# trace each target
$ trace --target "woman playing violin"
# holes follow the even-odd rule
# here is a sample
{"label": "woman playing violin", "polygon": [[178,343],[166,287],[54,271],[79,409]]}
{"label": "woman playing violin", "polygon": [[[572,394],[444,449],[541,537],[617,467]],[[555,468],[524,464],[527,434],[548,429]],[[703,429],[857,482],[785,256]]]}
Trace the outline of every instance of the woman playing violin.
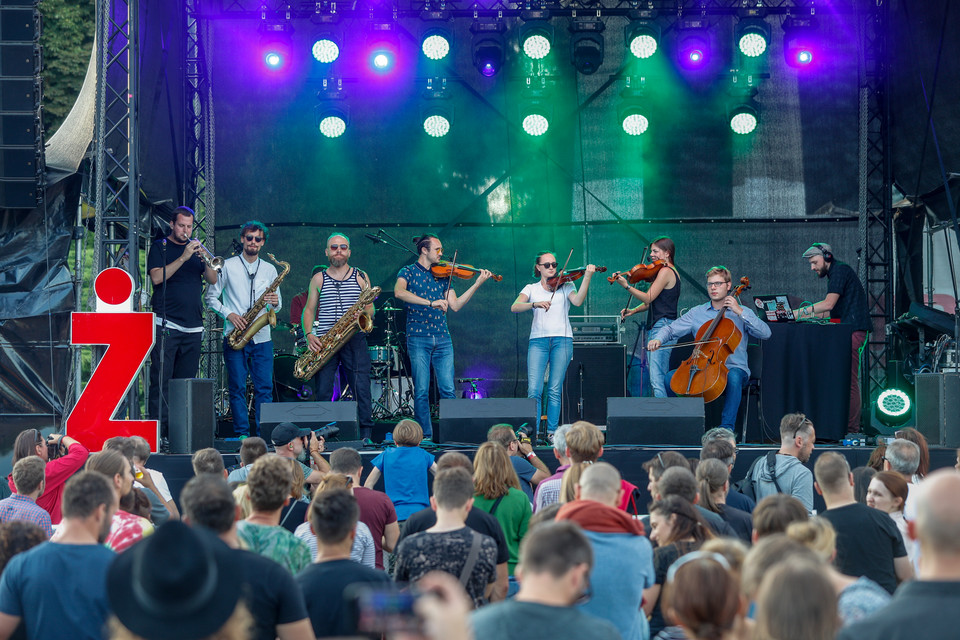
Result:
{"label": "woman playing violin", "polygon": [[[665,263],[656,274],[649,288],[645,292],[631,285],[623,274],[615,273],[611,276],[634,297],[640,300],[641,304],[631,309],[621,310],[621,317],[625,318],[640,312],[648,311],[646,326],[648,333],[652,334],[667,325],[678,317],[678,305],[681,289],[681,281],[674,265],[675,244],[668,236],[661,236],[653,241],[650,247],[650,258],[655,263],[661,261]],[[657,352],[649,353],[647,359],[650,382],[654,397],[667,397],[666,389],[669,383],[667,376],[670,358],[669,349]],[[675,340],[666,344],[675,344]]]}
{"label": "woman playing violin", "polygon": [[587,265],[583,271],[582,284],[579,290],[571,281],[563,282],[554,287],[547,281],[559,275],[557,258],[553,252],[540,252],[536,257],[533,274],[539,281],[525,286],[511,306],[511,311],[517,313],[533,310],[533,318],[528,349],[528,397],[538,400],[538,412],[534,424],[539,424],[539,418],[545,371],[549,362],[550,368],[547,396],[547,433],[553,433],[557,428],[560,416],[563,380],[573,354],[573,336],[568,314],[571,304],[579,307],[583,304],[591,280],[596,270],[594,264]]}

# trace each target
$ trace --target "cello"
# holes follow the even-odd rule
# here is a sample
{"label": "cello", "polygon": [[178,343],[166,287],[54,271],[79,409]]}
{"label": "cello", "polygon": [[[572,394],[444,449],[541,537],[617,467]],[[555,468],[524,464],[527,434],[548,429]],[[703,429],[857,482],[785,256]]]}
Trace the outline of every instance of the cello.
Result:
{"label": "cello", "polygon": [[[696,345],[691,356],[681,364],[671,379],[670,388],[677,396],[690,397],[702,397],[705,403],[711,402],[719,397],[725,390],[728,370],[725,364],[726,359],[735,351],[742,338],[742,334],[733,321],[725,316],[726,307],[722,307],[712,321],[703,324],[697,331],[694,342]],[[739,285],[731,294],[738,298],[743,291],[750,288],[749,278],[742,277]]]}

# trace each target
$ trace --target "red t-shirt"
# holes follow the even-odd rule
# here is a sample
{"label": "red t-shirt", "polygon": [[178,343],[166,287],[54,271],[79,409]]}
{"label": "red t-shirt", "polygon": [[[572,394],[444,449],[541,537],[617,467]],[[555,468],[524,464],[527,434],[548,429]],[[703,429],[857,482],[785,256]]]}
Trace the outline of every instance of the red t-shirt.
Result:
{"label": "red t-shirt", "polygon": [[384,569],[383,563],[382,540],[386,526],[397,521],[397,517],[394,505],[388,496],[382,492],[361,487],[357,487],[353,490],[360,509],[360,521],[367,525],[373,537],[375,546],[375,564],[377,569]]}
{"label": "red t-shirt", "polygon": [[[61,504],[64,487],[67,480],[83,467],[89,455],[89,450],[78,442],[75,442],[69,446],[67,454],[59,458],[47,461],[45,468],[45,488],[43,493],[36,501],[38,505],[50,513],[52,524],[57,524],[61,522]],[[11,491],[15,493],[15,487],[11,473],[8,477],[8,485]]]}

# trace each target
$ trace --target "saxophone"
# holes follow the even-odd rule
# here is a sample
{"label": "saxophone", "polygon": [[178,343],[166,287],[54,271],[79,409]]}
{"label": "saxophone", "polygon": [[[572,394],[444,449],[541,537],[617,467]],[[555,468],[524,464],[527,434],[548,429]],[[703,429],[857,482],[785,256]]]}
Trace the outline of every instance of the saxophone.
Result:
{"label": "saxophone", "polygon": [[269,323],[271,327],[275,327],[277,322],[275,311],[271,308],[264,316],[257,317],[260,312],[266,305],[264,298],[267,294],[276,290],[289,272],[291,268],[289,263],[277,260],[273,254],[267,253],[268,258],[282,267],[282,271],[246,313],[242,316],[247,322],[247,327],[244,331],[236,327],[232,330],[227,339],[230,347],[235,350],[242,350],[259,330]]}
{"label": "saxophone", "polygon": [[294,377],[303,380],[307,380],[316,374],[358,330],[368,333],[373,329],[372,321],[363,311],[365,306],[372,303],[378,296],[382,287],[376,286],[362,291],[356,303],[347,310],[330,330],[320,338],[321,344],[319,352],[309,351],[296,360],[294,371]]}

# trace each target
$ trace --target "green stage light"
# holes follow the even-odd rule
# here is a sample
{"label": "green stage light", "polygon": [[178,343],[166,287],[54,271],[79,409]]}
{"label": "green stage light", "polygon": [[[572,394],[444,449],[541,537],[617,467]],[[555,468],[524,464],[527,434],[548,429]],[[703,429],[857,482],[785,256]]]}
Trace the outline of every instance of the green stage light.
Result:
{"label": "green stage light", "polygon": [[425,32],[422,41],[421,48],[423,53],[428,59],[436,61],[444,59],[450,52],[452,39],[449,32],[445,29],[439,28],[432,28]]}
{"label": "green stage light", "polygon": [[654,22],[647,20],[637,20],[630,23],[626,26],[625,39],[633,56],[640,59],[645,59],[650,57],[657,51],[661,34],[660,27]]}
{"label": "green stage light", "polygon": [[536,137],[540,136],[546,133],[549,127],[549,120],[543,113],[531,112],[523,117],[522,125],[525,132],[529,135]]}
{"label": "green stage light", "polygon": [[550,52],[554,35],[554,31],[552,25],[544,20],[532,20],[522,24],[520,28],[520,33],[519,37],[522,50],[530,59],[539,60],[545,58]]}
{"label": "green stage light", "polygon": [[771,28],[764,20],[757,18],[747,18],[739,20],[735,28],[735,38],[738,47],[743,55],[753,58],[763,55],[766,51],[771,39]]}
{"label": "green stage light", "polygon": [[891,426],[905,422],[910,416],[912,405],[909,395],[902,390],[893,388],[895,389],[886,389],[879,394],[876,404],[878,412],[877,416],[883,422]]}
{"label": "green stage light", "polygon": [[731,110],[729,120],[731,130],[738,135],[746,135],[752,133],[756,128],[758,124],[758,118],[759,108],[752,100],[737,105]]}

